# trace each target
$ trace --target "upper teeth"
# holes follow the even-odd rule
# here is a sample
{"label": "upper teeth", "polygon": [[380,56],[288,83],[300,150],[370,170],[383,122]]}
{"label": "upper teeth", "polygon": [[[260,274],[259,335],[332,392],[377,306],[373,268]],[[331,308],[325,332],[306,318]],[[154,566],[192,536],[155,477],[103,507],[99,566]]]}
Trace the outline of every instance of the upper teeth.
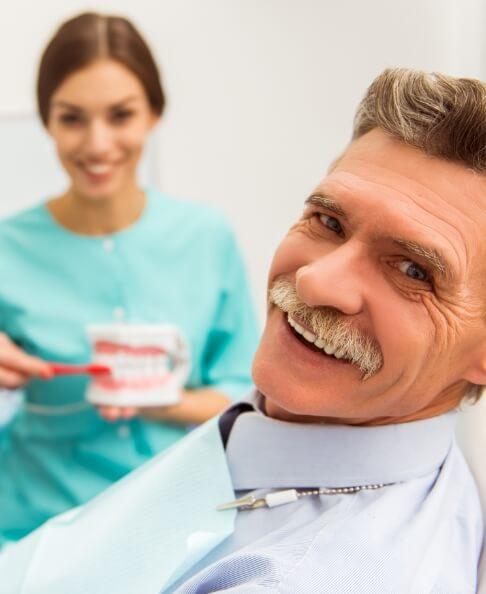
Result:
{"label": "upper teeth", "polygon": [[318,338],[312,333],[303,327],[299,324],[292,318],[288,314],[287,319],[289,324],[294,328],[296,332],[303,336],[305,340],[313,344],[318,348],[325,351],[327,355],[332,355],[336,358],[341,359],[344,355],[343,351],[337,349],[323,340]]}
{"label": "upper teeth", "polygon": [[91,173],[96,174],[103,174],[108,172],[110,168],[110,165],[106,164],[94,164],[90,165],[86,165],[86,170]]}
{"label": "upper teeth", "polygon": [[155,377],[165,376],[169,369],[169,363],[166,355],[147,356],[131,355],[120,353],[113,354],[95,353],[95,362],[106,365],[112,369],[112,376],[116,379],[145,379]]}

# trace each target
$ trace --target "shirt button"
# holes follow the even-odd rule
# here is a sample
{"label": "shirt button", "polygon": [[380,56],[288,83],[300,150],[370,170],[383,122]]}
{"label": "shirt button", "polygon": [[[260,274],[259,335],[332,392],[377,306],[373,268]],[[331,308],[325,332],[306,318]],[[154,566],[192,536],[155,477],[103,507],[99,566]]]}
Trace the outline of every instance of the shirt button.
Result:
{"label": "shirt button", "polygon": [[130,426],[127,424],[122,424],[117,428],[117,433],[120,438],[126,438],[130,437],[131,429],[130,431]]}
{"label": "shirt button", "polygon": [[103,242],[103,247],[106,252],[111,252],[113,251],[115,246],[114,244],[114,240],[110,238],[106,238]]}
{"label": "shirt button", "polygon": [[113,310],[113,317],[118,320],[122,320],[125,316],[125,309],[122,307],[115,307]]}

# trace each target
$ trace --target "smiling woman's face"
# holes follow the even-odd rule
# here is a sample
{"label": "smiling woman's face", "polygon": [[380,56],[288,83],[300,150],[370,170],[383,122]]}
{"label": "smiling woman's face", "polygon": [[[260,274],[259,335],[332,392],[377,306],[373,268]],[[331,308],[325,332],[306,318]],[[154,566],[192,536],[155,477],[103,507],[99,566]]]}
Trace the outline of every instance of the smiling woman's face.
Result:
{"label": "smiling woman's face", "polygon": [[[278,280],[290,281],[302,305],[329,312],[373,345],[382,359],[380,368],[366,379],[357,365],[327,354],[308,341],[315,341],[316,329],[293,314],[289,325],[287,313],[270,301],[266,327],[255,359],[253,372],[256,385],[266,397],[268,414],[286,419],[308,416],[355,423],[388,422],[433,416],[455,407],[469,383],[486,384],[486,235],[486,179],[460,165],[429,157],[375,129],[354,142],[309,198],[302,218],[293,226],[277,250],[269,275],[269,288]],[[295,331],[295,322],[308,331],[307,340]],[[340,339],[329,333],[329,340],[334,343]]]}
{"label": "smiling woman's face", "polygon": [[115,61],[107,59],[97,61],[71,74],[58,88],[52,97],[47,128],[55,143],[59,158],[71,180],[71,190],[81,197],[88,199],[110,198],[135,182],[137,165],[143,150],[147,135],[157,120],[151,109],[144,89],[138,78],[124,66]]}

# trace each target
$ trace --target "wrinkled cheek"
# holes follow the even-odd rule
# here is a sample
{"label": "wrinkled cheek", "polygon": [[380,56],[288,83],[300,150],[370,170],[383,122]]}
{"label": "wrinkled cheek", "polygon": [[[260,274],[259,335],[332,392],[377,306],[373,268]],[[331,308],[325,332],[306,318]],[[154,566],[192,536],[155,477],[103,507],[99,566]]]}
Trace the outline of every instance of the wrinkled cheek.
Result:
{"label": "wrinkled cheek", "polygon": [[423,307],[427,312],[430,323],[429,322],[432,347],[432,354],[436,355],[450,351],[454,348],[461,330],[454,315],[444,309],[439,308],[429,297],[422,298]]}
{"label": "wrinkled cheek", "polygon": [[394,392],[408,391],[413,384],[418,381],[430,356],[430,351],[433,344],[433,329],[429,318],[425,313],[414,308],[405,308],[402,303],[393,308],[393,300],[389,298],[375,304],[379,311],[379,315],[375,312],[373,323],[375,335],[382,349],[385,361],[384,372],[386,379],[395,383]]}
{"label": "wrinkled cheek", "polygon": [[450,375],[451,367],[446,360],[454,342],[453,335],[454,333],[447,319],[426,296],[421,302],[422,306],[415,317],[414,328],[409,330],[407,337],[407,344],[403,354],[407,362],[406,373],[408,377],[410,398],[411,402],[427,402],[450,383]]}

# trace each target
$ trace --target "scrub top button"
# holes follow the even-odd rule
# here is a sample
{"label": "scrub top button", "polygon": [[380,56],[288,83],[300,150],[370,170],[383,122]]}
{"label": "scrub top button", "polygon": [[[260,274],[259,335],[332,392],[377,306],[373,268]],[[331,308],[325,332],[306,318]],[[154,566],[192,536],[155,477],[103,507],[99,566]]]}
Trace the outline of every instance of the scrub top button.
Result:
{"label": "scrub top button", "polygon": [[110,238],[106,238],[103,242],[103,247],[106,252],[111,252],[113,251],[115,246],[114,244],[114,240]]}
{"label": "scrub top button", "polygon": [[125,316],[125,309],[122,307],[115,307],[113,310],[113,317],[117,320],[122,320]]}
{"label": "scrub top button", "polygon": [[122,424],[118,427],[117,432],[119,437],[122,438],[127,438],[129,437],[131,432],[130,427],[130,426],[126,424]]}

